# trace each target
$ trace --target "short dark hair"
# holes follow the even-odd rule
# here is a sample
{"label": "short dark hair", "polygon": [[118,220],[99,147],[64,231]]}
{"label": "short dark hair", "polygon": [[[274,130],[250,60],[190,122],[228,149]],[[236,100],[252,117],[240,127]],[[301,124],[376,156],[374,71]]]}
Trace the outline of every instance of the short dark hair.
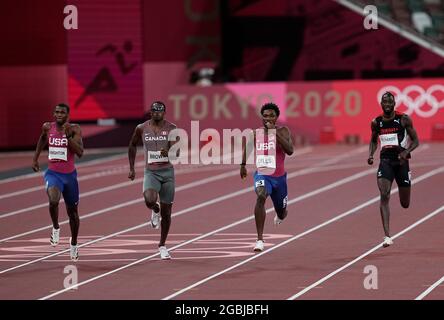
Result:
{"label": "short dark hair", "polygon": [[155,101],[151,104],[150,109],[151,111],[154,108],[159,107],[163,107],[164,111],[166,111],[166,105],[161,101]]}
{"label": "short dark hair", "polygon": [[386,92],[382,95],[381,100],[386,96],[391,96],[393,99],[394,101],[395,99],[394,95],[390,92],[386,91],[388,92]]}
{"label": "short dark hair", "polygon": [[57,107],[62,107],[66,109],[68,114],[70,113],[70,108],[67,104],[63,103],[60,103],[55,106]]}
{"label": "short dark hair", "polygon": [[261,109],[261,115],[263,115],[263,112],[266,110],[274,110],[276,113],[277,117],[279,117],[280,113],[279,107],[274,103],[270,102],[265,104],[264,104]]}

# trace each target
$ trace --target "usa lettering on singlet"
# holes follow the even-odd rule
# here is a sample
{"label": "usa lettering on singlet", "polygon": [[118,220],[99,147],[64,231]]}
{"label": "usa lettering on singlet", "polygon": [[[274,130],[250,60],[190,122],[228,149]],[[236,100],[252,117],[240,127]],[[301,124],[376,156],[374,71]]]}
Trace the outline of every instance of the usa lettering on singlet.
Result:
{"label": "usa lettering on singlet", "polygon": [[72,173],[75,169],[74,158],[74,153],[70,149],[68,144],[68,140],[65,133],[57,130],[57,126],[55,122],[53,122],[48,133],[48,168],[51,170],[62,173]]}
{"label": "usa lettering on singlet", "polygon": [[285,154],[281,148],[278,144],[275,132],[271,134],[265,135],[264,129],[256,129],[256,139],[255,143],[256,155],[256,165],[259,174],[267,175],[272,176],[282,176],[285,172],[284,164]]}
{"label": "usa lettering on singlet", "polygon": [[68,157],[68,141],[66,137],[60,138],[56,138],[51,136],[49,137],[49,141],[48,156],[49,160],[56,160],[67,161]]}

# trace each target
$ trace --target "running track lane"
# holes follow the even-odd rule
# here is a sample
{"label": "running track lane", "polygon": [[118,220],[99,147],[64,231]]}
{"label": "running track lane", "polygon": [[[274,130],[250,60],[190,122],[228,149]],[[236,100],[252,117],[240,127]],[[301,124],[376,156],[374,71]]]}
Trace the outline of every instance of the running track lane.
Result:
{"label": "running track lane", "polygon": [[[151,279],[146,279],[149,283],[145,283],[145,279],[139,278],[138,279],[137,283],[134,283],[134,279],[131,283],[131,276],[132,272],[124,273],[116,273],[113,277],[117,277],[119,278],[114,280],[111,278],[109,278],[108,281],[104,279],[94,282],[94,285],[85,285],[88,286],[94,287],[93,292],[88,293],[93,296],[95,295],[94,290],[100,286],[100,289],[102,285],[109,289],[103,290],[99,290],[102,292],[106,292],[112,295],[111,291],[115,292],[116,296],[112,296],[113,299],[117,297],[122,298],[122,289],[118,290],[115,286],[116,283],[120,283],[122,281],[129,284],[134,284],[135,287],[131,287],[131,285],[125,287],[125,290],[135,290],[131,293],[134,293],[140,290],[144,287],[153,287],[153,286],[157,288],[156,283],[152,283]],[[173,286],[180,287],[180,281],[182,278],[182,272],[187,282],[188,280],[196,274],[195,268],[191,267],[189,271],[193,274],[186,273],[187,270],[183,271],[181,267],[181,275],[176,275],[175,273],[174,280],[175,280]],[[153,265],[143,264],[143,265],[134,267],[129,270],[132,270],[141,276],[144,271],[150,273],[150,267],[157,268]],[[156,293],[168,286],[168,279],[163,279],[159,279],[158,287],[162,287],[156,291]],[[154,297],[147,295],[149,296],[143,296],[142,298],[154,299],[158,299],[160,297]],[[203,264],[212,263],[211,262],[204,262],[199,265],[200,269],[205,266]],[[61,298],[67,298],[67,295],[73,294],[75,297],[76,293],[68,293]],[[214,298],[214,296],[208,295],[206,293],[204,299],[209,297]],[[215,291],[219,292],[221,291],[221,287]],[[158,275],[158,271],[151,270],[154,272]],[[82,292],[81,296],[84,297],[85,293]],[[216,267],[221,267],[218,263]],[[251,246],[247,249],[251,250]],[[179,283],[177,283],[178,277],[179,279]],[[109,287],[113,287],[112,291]],[[257,294],[257,290],[253,290]],[[138,269],[141,273],[138,273]],[[140,284],[141,281],[144,284]],[[231,292],[234,290],[231,288]],[[156,275],[156,280],[158,277]],[[245,298],[245,295],[242,297]],[[80,290],[78,293],[80,294]],[[238,285],[235,286],[238,287]],[[202,297],[199,298],[202,299]]]}
{"label": "running track lane", "polygon": [[[196,221],[202,221],[203,226],[209,228],[213,227],[217,227],[220,223],[217,218],[222,219],[231,217],[227,213],[227,209],[226,205],[219,204],[221,205],[215,206],[215,210],[207,211],[209,210],[201,210],[193,212],[193,216],[197,214],[202,214],[203,218],[201,219],[193,217],[192,221],[186,217],[185,221],[189,221],[188,226],[189,231],[194,232],[199,229],[199,225],[196,226]],[[248,210],[248,213],[251,209],[251,204],[254,199],[254,194],[250,193],[250,199],[246,200],[244,210]],[[54,274],[47,270],[48,266],[43,263],[39,267],[41,268],[42,273],[46,273],[49,278],[54,278]],[[93,265],[99,269],[89,268],[87,266],[91,264],[86,264],[86,270],[95,270],[104,271],[100,264],[95,264]],[[176,219],[181,221],[173,221],[173,227],[186,224],[182,219]],[[42,285],[43,289],[47,284],[48,278],[39,276],[37,278],[43,280]],[[34,268],[32,273],[33,275],[33,279],[37,279],[34,277],[40,273]],[[305,186],[301,189],[303,193],[309,190],[304,190],[304,188],[310,187],[310,184],[302,184]],[[237,210],[228,210],[230,214],[236,214]],[[97,225],[92,223],[87,224],[97,229]],[[208,216],[210,212],[212,215],[212,219],[208,222]],[[328,180],[327,175],[323,174],[319,176]],[[340,177],[337,173],[332,176],[335,177]],[[142,256],[146,255],[146,252],[142,252]],[[115,264],[111,263],[111,267],[115,267]],[[60,282],[56,282],[58,289]],[[314,179],[309,179],[313,183],[314,185]],[[22,270],[17,272],[20,273],[25,271]],[[109,261],[106,265],[110,265]],[[355,172],[359,170],[354,169]],[[59,274],[62,276],[64,275],[61,273]],[[172,232],[176,232],[173,229]],[[25,273],[21,274],[25,276]],[[239,181],[241,179],[236,179]],[[15,284],[17,283],[13,281]]]}
{"label": "running track lane", "polygon": [[[84,217],[97,210],[103,209],[102,203],[107,204],[106,208],[114,204],[124,203],[124,197],[130,200],[140,199],[142,204],[141,189],[142,183],[131,182],[128,187],[120,189],[116,189],[110,192],[98,194],[93,197],[89,197],[81,198],[79,207],[80,211],[80,216]],[[17,234],[20,228],[26,228],[28,231],[30,226],[34,229],[39,226],[42,226],[41,221],[48,221],[48,216],[47,203],[42,201],[40,196],[39,199],[40,202],[34,201],[32,207],[36,207],[37,214],[32,210],[27,212],[23,212],[16,215],[10,215],[6,220],[1,221],[6,231],[1,232],[1,239],[5,239],[12,234]],[[239,183],[239,179],[236,180],[238,168],[237,166],[224,166],[227,171],[219,173],[215,176],[206,171],[203,173],[197,172],[187,173],[183,175],[179,174],[176,177],[177,191],[189,182],[200,181],[208,176],[217,178],[220,175],[225,175],[231,172],[234,175],[230,175],[235,183]],[[212,192],[218,192],[218,189],[213,187],[208,189],[207,193],[211,196]],[[185,201],[188,201],[194,197],[192,195],[185,197]],[[298,158],[293,158],[290,163],[290,167],[293,162],[298,162]],[[125,181],[129,181],[125,176],[119,178]],[[132,206],[125,206],[125,209],[132,210]],[[26,209],[30,206],[20,202]],[[64,210],[62,207],[60,214],[63,215]],[[25,217],[32,214],[34,217]],[[94,191],[90,189],[88,192]],[[45,200],[46,196],[42,196]],[[11,214],[11,212],[6,213]]]}
{"label": "running track lane", "polygon": [[[353,214],[277,249],[232,271],[226,273],[176,297],[176,299],[205,299],[205,296],[210,296],[215,299],[284,299],[289,297],[288,292],[297,292],[322,275],[359,253],[365,248],[380,242],[382,231],[377,204],[358,211]],[[329,204],[336,216],[343,211],[342,203],[347,196],[343,194],[328,198],[324,197],[323,202]],[[362,187],[365,197],[358,202],[363,203],[369,196],[373,194],[371,190]],[[417,185],[418,189],[423,183],[421,191],[425,194],[428,192],[427,179]],[[319,210],[310,211],[319,215],[327,213],[325,206]],[[320,288],[312,291],[314,296],[311,298],[321,298],[317,295]],[[342,290],[349,290],[341,287],[333,290],[337,295]],[[223,290],[224,287],[240,289]],[[324,216],[321,220],[325,221],[329,218]],[[241,289],[248,288],[248,294]],[[349,209],[356,206],[347,204]],[[355,293],[354,298],[361,298]],[[351,190],[352,184],[346,186]],[[362,285],[363,277],[358,284]],[[366,184],[371,187],[370,181]],[[300,233],[298,229],[294,234]],[[341,203],[336,201],[341,198]],[[275,263],[282,260],[281,264]],[[372,176],[370,180],[375,180]],[[396,224],[392,227],[396,229]]]}
{"label": "running track lane", "polygon": [[[444,239],[441,234],[444,227],[443,211],[394,240],[394,245],[387,248],[380,248],[321,284],[322,289],[313,289],[300,297],[304,299],[413,299],[420,293],[425,290],[443,273],[444,257],[442,250],[444,246]],[[391,205],[393,214],[391,220],[391,235],[393,236],[427,214],[444,205],[444,199],[439,195],[441,191],[439,187],[444,177],[444,173],[433,177],[423,184],[413,185],[412,196],[412,206],[406,210],[401,208],[397,197],[392,197]],[[364,278],[369,275],[363,273],[365,266],[375,266],[377,270],[378,289],[369,290],[364,287]],[[370,245],[352,258],[345,262],[351,261],[374,246]],[[366,227],[361,227],[363,236],[373,228],[373,224]],[[444,294],[436,295],[435,299],[444,299]],[[355,225],[359,227],[357,220]]]}
{"label": "running track lane", "polygon": [[[142,189],[142,181],[134,182],[129,181],[125,176],[119,177],[119,181],[125,179],[128,186],[89,196],[81,196],[79,206],[79,213],[81,217],[85,216],[92,212],[123,203],[134,200],[139,204],[143,204]],[[2,226],[1,239],[29,230],[46,225],[50,224],[47,202],[42,202],[47,198],[43,191],[41,194],[35,193],[31,203],[29,205],[22,203],[25,208],[37,207],[35,209],[20,213],[1,219]],[[179,187],[196,181],[200,181],[208,177],[209,172],[201,173],[189,173],[176,176],[176,180]],[[67,219],[64,203],[60,203],[59,212],[60,221]],[[185,200],[185,203],[192,201],[192,196],[193,188],[188,188],[186,192],[188,196]],[[227,172],[214,174],[215,176],[229,172],[233,172],[232,179],[238,174],[234,172],[234,168],[228,168]],[[110,180],[108,176],[107,180],[111,183],[111,186],[115,185],[118,179]],[[208,190],[209,196],[216,194],[218,190]],[[127,213],[134,212],[132,206],[127,206]],[[178,191],[176,196],[180,196],[183,191]],[[92,189],[83,193],[94,191],[94,187]],[[139,173],[138,178],[141,178]]]}

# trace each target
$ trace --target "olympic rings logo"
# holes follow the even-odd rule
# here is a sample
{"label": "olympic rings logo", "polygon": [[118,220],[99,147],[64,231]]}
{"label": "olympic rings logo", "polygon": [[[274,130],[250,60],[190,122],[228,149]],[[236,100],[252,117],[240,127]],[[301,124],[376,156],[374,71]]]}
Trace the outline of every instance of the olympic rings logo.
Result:
{"label": "olympic rings logo", "polygon": [[[444,100],[438,101],[433,94],[436,92],[440,92],[444,93],[444,85],[433,85],[426,90],[424,90],[421,86],[415,85],[411,85],[406,87],[405,87],[403,91],[394,86],[386,86],[379,90],[377,94],[378,103],[380,102],[383,94],[388,91],[394,94],[397,105],[403,104],[407,109],[405,113],[409,115],[416,113],[419,117],[428,118],[433,116],[442,108],[444,108]],[[410,96],[411,92],[420,94],[413,100]],[[423,108],[424,106],[429,106],[425,111]]]}

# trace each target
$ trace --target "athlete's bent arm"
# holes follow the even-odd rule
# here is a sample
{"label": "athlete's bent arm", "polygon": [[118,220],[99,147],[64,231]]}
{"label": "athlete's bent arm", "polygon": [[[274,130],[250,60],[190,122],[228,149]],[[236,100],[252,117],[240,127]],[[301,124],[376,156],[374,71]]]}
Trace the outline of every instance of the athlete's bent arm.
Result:
{"label": "athlete's bent arm", "polygon": [[68,140],[68,144],[69,146],[80,159],[83,155],[84,150],[82,138],[81,130],[79,125],[70,125],[70,128],[68,129],[65,128],[65,132],[67,136]]}
{"label": "athlete's bent arm", "polygon": [[410,153],[419,146],[419,141],[417,133],[413,126],[412,120],[411,119],[408,115],[404,115],[401,119],[401,123],[405,128],[411,140],[410,146],[407,149],[400,153],[399,158],[402,160],[406,160],[409,154]]}
{"label": "athlete's bent arm", "polygon": [[292,155],[294,151],[291,135],[289,129],[286,127],[284,127],[279,130],[276,130],[276,133],[277,141],[281,146],[286,154],[288,155]]}
{"label": "athlete's bent arm", "polygon": [[46,122],[45,122],[42,127],[42,131],[39,138],[36,148],[32,163],[32,168],[34,172],[36,172],[40,171],[38,160],[41,152],[46,145],[47,143],[47,138],[48,132],[50,128],[50,123]]}
{"label": "athlete's bent arm", "polygon": [[367,161],[369,165],[372,165],[373,163],[373,156],[375,152],[377,149],[377,141],[378,135],[376,127],[377,125],[376,120],[373,120],[371,123],[371,137],[369,145],[369,156]]}
{"label": "athlete's bent arm", "polygon": [[[243,142],[242,145],[242,160],[240,170],[240,175],[243,180],[247,177],[247,170],[245,166],[247,160],[247,156],[249,157],[251,153],[254,149],[256,133],[255,131],[252,131],[251,135],[246,137],[245,145]],[[247,153],[247,149],[248,151],[248,156]]]}
{"label": "athlete's bent arm", "polygon": [[135,170],[134,168],[136,155],[137,153],[137,146],[140,141],[141,141],[142,131],[142,124],[139,124],[134,131],[129,144],[128,153],[129,162],[130,170],[128,177],[129,179],[134,180],[135,176]]}

